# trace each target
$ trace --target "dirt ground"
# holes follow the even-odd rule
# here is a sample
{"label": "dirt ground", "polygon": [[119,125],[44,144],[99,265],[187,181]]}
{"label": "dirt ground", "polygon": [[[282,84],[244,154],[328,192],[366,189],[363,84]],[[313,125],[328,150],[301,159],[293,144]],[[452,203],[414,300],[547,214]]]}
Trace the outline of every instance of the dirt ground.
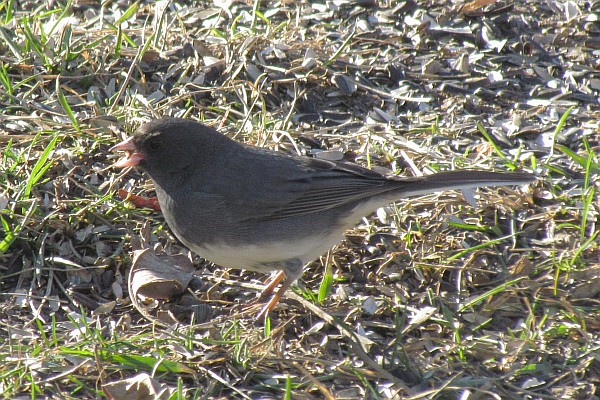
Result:
{"label": "dirt ground", "polygon": [[[80,1],[4,1],[0,6],[0,394],[11,399],[151,398],[174,399],[600,399],[600,222],[600,1],[318,1],[175,1]],[[239,141],[275,150],[355,163],[407,176],[462,169],[531,172],[540,178],[530,186],[481,189],[473,193],[447,192],[405,199],[357,222],[341,244],[307,266],[298,287],[288,293],[266,322],[255,318],[261,305],[254,303],[266,276],[251,272],[225,269],[190,253],[171,233],[153,202],[153,184],[140,170],[111,168],[119,155],[108,150],[146,121],[171,115],[200,121]],[[172,266],[147,276],[130,272],[142,248],[183,269],[171,276]],[[151,295],[166,288],[177,292],[167,300]]]}

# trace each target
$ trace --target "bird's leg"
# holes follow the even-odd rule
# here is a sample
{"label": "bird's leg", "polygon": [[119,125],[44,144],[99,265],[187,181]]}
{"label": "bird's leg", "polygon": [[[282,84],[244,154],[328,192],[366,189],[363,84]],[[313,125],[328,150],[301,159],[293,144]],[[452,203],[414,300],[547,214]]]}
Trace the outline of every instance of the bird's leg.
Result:
{"label": "bird's leg", "polygon": [[274,308],[285,293],[294,282],[301,277],[303,270],[303,263],[298,259],[286,261],[281,272],[279,272],[265,288],[261,295],[268,294],[272,292],[279,282],[285,277],[285,280],[269,301],[262,309],[257,316],[259,319],[263,319],[267,316],[268,312]]}
{"label": "bird's leg", "polygon": [[[283,270],[278,272],[278,273],[267,280],[266,286],[264,288],[261,292],[257,299],[254,300],[249,304],[254,305],[258,302],[263,302],[267,297],[271,296],[277,286],[286,276],[285,270]],[[263,308],[259,315],[262,315],[268,311]],[[246,305],[241,305],[243,309],[244,308],[249,305],[247,303]]]}
{"label": "bird's leg", "polygon": [[264,298],[272,294],[277,285],[286,277],[286,273],[283,270],[279,272],[268,281],[268,283],[263,290],[260,295],[259,298]]}
{"label": "bird's leg", "polygon": [[287,278],[284,282],[279,289],[271,298],[267,304],[262,308],[260,312],[257,316],[258,319],[264,319],[270,310],[272,310],[277,304],[285,292],[290,287],[294,280]]}

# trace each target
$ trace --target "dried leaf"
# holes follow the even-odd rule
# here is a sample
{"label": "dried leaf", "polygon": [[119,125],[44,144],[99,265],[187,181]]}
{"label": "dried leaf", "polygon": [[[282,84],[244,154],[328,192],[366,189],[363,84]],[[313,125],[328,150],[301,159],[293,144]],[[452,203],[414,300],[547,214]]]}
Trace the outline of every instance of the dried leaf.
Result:
{"label": "dried leaf", "polygon": [[481,8],[491,4],[497,1],[498,0],[475,0],[462,6],[460,10],[463,13],[467,13],[475,11]]}
{"label": "dried leaf", "polygon": [[150,377],[147,373],[141,373],[130,378],[112,382],[102,385],[102,389],[107,398],[117,400],[137,400],[141,399],[156,400],[168,400],[176,389],[170,387],[163,383]]}
{"label": "dried leaf", "polygon": [[164,254],[157,255],[152,249],[143,249],[145,250],[135,251],[131,274],[131,287],[133,291],[130,295],[135,297],[140,296],[149,299],[153,299],[168,300],[183,293],[193,276],[189,271],[193,270],[193,266],[188,258],[182,255],[178,255],[172,256]]}

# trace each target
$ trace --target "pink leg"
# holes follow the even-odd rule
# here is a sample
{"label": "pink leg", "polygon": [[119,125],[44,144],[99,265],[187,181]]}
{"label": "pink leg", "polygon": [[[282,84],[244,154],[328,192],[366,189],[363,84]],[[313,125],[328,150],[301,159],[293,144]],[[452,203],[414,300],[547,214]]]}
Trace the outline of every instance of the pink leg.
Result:
{"label": "pink leg", "polygon": [[[284,294],[289,288],[294,281],[294,280],[287,278],[276,293],[272,296],[268,303],[263,307],[258,315],[257,314],[258,319],[263,319],[267,316],[268,312],[272,310],[277,304]],[[262,292],[265,293],[269,286]],[[281,273],[276,276],[278,278]],[[285,273],[282,274],[285,276]]]}
{"label": "pink leg", "polygon": [[270,282],[265,287],[261,293],[259,297],[263,298],[272,294],[277,285],[286,277],[285,271],[281,270],[278,274],[271,278]]}
{"label": "pink leg", "polygon": [[303,273],[303,264],[301,260],[297,259],[293,259],[285,262],[282,271],[277,274],[265,288],[261,294],[261,297],[272,293],[277,285],[285,278],[285,280],[266,305],[262,309],[258,315],[258,318],[265,318],[268,314],[268,312],[274,308],[289,288]]}

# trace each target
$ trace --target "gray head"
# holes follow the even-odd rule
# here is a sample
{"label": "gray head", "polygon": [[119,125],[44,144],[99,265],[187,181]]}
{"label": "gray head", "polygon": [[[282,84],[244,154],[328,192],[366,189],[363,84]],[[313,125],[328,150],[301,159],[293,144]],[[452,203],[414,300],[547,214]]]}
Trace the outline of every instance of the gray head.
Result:
{"label": "gray head", "polygon": [[128,157],[115,164],[116,167],[138,166],[145,170],[159,186],[164,188],[182,184],[194,175],[198,178],[198,173],[214,168],[216,159],[222,159],[223,154],[231,147],[237,147],[238,144],[215,130],[192,120],[173,118],[165,118],[149,122],[141,126],[131,138],[113,147],[114,150],[122,150],[129,151]]}

